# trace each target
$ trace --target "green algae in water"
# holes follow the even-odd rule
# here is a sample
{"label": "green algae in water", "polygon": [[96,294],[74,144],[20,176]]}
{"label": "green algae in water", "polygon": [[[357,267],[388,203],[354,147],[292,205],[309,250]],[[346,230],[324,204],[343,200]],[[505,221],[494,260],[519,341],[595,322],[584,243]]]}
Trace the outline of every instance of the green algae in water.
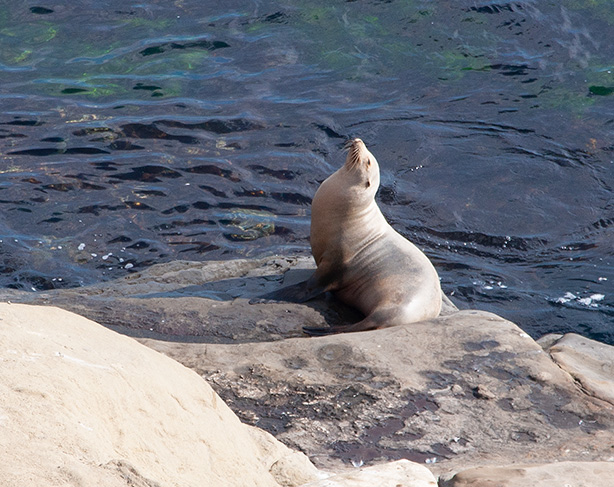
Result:
{"label": "green algae in water", "polygon": [[27,60],[31,55],[33,51],[29,49],[28,49],[26,50],[25,50],[20,54],[15,57],[14,60],[15,63],[21,63]]}
{"label": "green algae in water", "polygon": [[589,92],[594,95],[601,96],[606,96],[614,94],[614,87],[598,86],[594,86],[594,85],[589,87]]}

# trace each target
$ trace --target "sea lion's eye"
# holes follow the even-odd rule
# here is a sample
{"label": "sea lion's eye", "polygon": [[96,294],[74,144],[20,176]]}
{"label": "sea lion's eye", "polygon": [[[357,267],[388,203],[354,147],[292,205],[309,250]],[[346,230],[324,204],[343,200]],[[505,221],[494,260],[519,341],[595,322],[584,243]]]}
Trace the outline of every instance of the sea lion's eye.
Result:
{"label": "sea lion's eye", "polygon": [[371,160],[369,159],[368,158],[366,163],[368,167],[369,166],[371,165]]}
{"label": "sea lion's eye", "polygon": [[370,187],[370,182],[368,179],[365,184],[365,187],[368,188]]}

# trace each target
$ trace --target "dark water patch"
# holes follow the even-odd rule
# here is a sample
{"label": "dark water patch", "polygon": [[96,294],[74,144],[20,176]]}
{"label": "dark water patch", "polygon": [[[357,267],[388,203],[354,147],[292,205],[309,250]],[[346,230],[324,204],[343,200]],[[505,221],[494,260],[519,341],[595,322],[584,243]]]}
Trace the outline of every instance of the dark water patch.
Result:
{"label": "dark water patch", "polygon": [[10,155],[26,155],[42,157],[53,155],[59,155],[63,154],[72,155],[74,154],[79,155],[110,154],[108,151],[93,147],[75,147],[71,148],[62,149],[54,148],[43,148],[29,149],[9,152]]}
{"label": "dark water patch", "polygon": [[210,186],[203,185],[199,185],[199,189],[200,188],[212,194],[217,197],[222,198],[227,198],[227,196],[224,192]]}
{"label": "dark water patch", "polygon": [[113,130],[107,127],[90,127],[73,131],[72,134],[79,137],[84,136],[89,136],[93,135],[114,133]]}
{"label": "dark water patch", "polygon": [[310,205],[312,201],[311,197],[306,196],[296,193],[286,193],[288,192],[280,193],[274,192],[270,194],[273,199],[284,203],[288,203],[298,205]]}
{"label": "dark water patch", "polygon": [[328,137],[342,139],[347,141],[350,137],[346,135],[343,135],[339,133],[330,127],[320,124],[315,124],[316,127],[325,133]]}
{"label": "dark water patch", "polygon": [[179,251],[181,253],[195,253],[200,255],[215,251],[220,249],[220,247],[216,245],[209,242],[200,242],[190,241],[188,242],[172,242],[171,245],[186,245],[186,248]]}
{"label": "dark water patch", "polygon": [[598,86],[589,86],[589,91],[591,95],[602,96],[606,96],[614,94],[614,87]]}
{"label": "dark water patch", "polygon": [[267,15],[261,18],[262,22],[268,23],[272,23],[283,24],[288,23],[289,19],[289,17],[286,13],[278,11],[272,14]]}
{"label": "dark water patch", "polygon": [[298,174],[291,170],[276,170],[272,169],[259,165],[250,165],[247,167],[258,173],[258,174],[271,176],[277,179],[282,180],[293,180]]}
{"label": "dark water patch", "polygon": [[120,236],[114,238],[108,241],[107,243],[111,244],[118,243],[125,243],[133,241],[131,240],[133,239],[129,237],[124,235],[120,235]]}
{"label": "dark water patch", "polygon": [[207,225],[212,226],[216,225],[217,221],[200,219],[196,219],[188,220],[175,220],[158,225],[152,228],[154,230],[158,232],[167,232],[163,234],[166,236],[173,236],[184,235],[180,232],[172,232],[168,233],[169,230],[186,227]]}
{"label": "dark water patch", "polygon": [[199,139],[191,136],[179,135],[173,135],[163,131],[155,126],[155,124],[150,124],[133,123],[129,124],[121,125],[121,134],[126,137],[141,139],[160,139],[178,141],[185,144],[199,144]]}
{"label": "dark water patch", "polygon": [[9,132],[1,129],[0,132],[7,132],[6,134],[4,134],[0,133],[0,139],[20,138],[24,138],[28,137],[24,134],[14,133],[8,133]]}
{"label": "dark water patch", "polygon": [[41,148],[39,149],[30,149],[18,151],[9,152],[9,154],[20,155],[30,155],[34,156],[41,157],[60,154],[64,153],[64,150],[55,148]]}
{"label": "dark water patch", "polygon": [[161,213],[164,215],[168,215],[176,213],[180,214],[185,213],[191,208],[191,205],[179,205],[162,211]]}
{"label": "dark water patch", "polygon": [[430,229],[427,230],[430,234],[446,241],[462,243],[464,247],[466,243],[472,243],[484,247],[497,248],[504,249],[504,248],[522,251],[527,251],[530,249],[538,249],[546,247],[549,244],[547,240],[539,238],[527,238],[508,236],[503,236],[489,235],[478,232],[452,231],[445,232],[435,231]]}
{"label": "dark water patch", "polygon": [[192,204],[192,207],[199,210],[205,210],[211,208],[212,205],[209,203],[205,201],[197,201]]}
{"label": "dark water patch", "polygon": [[260,130],[266,127],[263,124],[243,119],[230,119],[228,120],[214,119],[203,122],[188,123],[170,120],[161,120],[155,123],[162,125],[192,130],[202,130],[218,134],[226,134],[236,132],[241,132],[251,130]]}
{"label": "dark water patch", "polygon": [[51,190],[65,192],[71,191],[78,187],[76,184],[72,183],[56,183],[52,184],[48,184],[41,187],[45,190]]}
{"label": "dark water patch", "polygon": [[105,171],[117,171],[118,169],[119,164],[114,162],[108,161],[105,161],[101,162],[92,162],[90,163],[95,169]]}
{"label": "dark water patch", "polygon": [[105,150],[93,147],[77,147],[73,148],[67,148],[64,153],[67,154],[91,155],[102,154],[108,154],[111,153]]}
{"label": "dark water patch", "polygon": [[161,90],[162,88],[158,86],[154,85],[146,85],[142,83],[137,83],[133,88],[133,90],[139,90],[152,91]]}
{"label": "dark water patch", "polygon": [[130,249],[134,249],[139,250],[146,249],[150,247],[150,244],[144,241],[138,241],[133,244],[126,247],[126,248]]}
{"label": "dark water patch", "polygon": [[267,196],[265,192],[261,190],[247,190],[243,189],[242,191],[235,191],[234,195],[238,196],[243,197],[265,197]]}
{"label": "dark water patch", "polygon": [[173,179],[182,177],[181,173],[178,172],[163,166],[158,166],[148,165],[132,168],[130,172],[113,174],[110,177],[114,179],[145,182],[161,182],[163,178],[169,178]]}
{"label": "dark water patch", "polygon": [[73,87],[71,88],[66,88],[61,90],[62,95],[63,94],[80,94],[92,92],[91,91],[90,89],[83,88]]}
{"label": "dark water patch", "polygon": [[154,46],[151,46],[139,52],[143,56],[148,56],[160,54],[170,50],[178,50],[193,49],[211,51],[230,47],[230,45],[223,41],[211,41],[206,39],[204,40],[185,42],[177,42],[165,43]]}
{"label": "dark water patch", "polygon": [[27,120],[17,119],[9,122],[0,122],[0,125],[11,125],[29,127],[35,127],[40,126],[44,124],[44,122],[39,120]]}
{"label": "dark water patch", "polygon": [[129,151],[138,150],[143,150],[147,149],[143,146],[135,144],[129,141],[118,140],[111,143],[108,147],[111,150]]}
{"label": "dark water patch", "polygon": [[462,68],[463,70],[478,71],[498,71],[501,75],[506,76],[524,76],[528,75],[530,70],[535,70],[538,68],[532,68],[525,64],[520,65],[498,64],[490,64],[479,68],[475,68],[471,67]]}
{"label": "dark water patch", "polygon": [[154,208],[142,202],[126,201],[119,205],[101,205],[95,204],[82,207],[77,210],[77,213],[82,214],[92,214],[96,216],[100,216],[104,212],[114,212],[120,210],[131,209],[147,211],[155,211]]}
{"label": "dark water patch", "polygon": [[183,168],[182,170],[189,173],[198,174],[209,174],[217,176],[228,179],[234,182],[239,182],[240,180],[237,175],[235,175],[231,170],[222,169],[217,166],[210,164],[202,164],[204,165],[190,166],[192,167]]}
{"label": "dark water patch", "polygon": [[593,229],[600,230],[604,230],[614,225],[614,217],[612,218],[602,218],[597,221],[592,223],[591,226]]}
{"label": "dark water patch", "polygon": [[466,10],[485,14],[498,14],[504,12],[514,12],[523,10],[522,4],[518,3],[509,3],[505,4],[492,4],[477,6],[473,6]]}
{"label": "dark water patch", "polygon": [[30,8],[30,12],[34,14],[41,15],[45,15],[50,14],[54,12],[54,10],[44,7],[39,6],[35,6]]}

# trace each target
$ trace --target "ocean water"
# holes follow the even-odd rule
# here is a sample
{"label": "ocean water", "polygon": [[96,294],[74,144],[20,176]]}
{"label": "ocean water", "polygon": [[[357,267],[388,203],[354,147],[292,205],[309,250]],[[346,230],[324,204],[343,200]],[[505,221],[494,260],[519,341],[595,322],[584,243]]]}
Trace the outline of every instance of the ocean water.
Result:
{"label": "ocean water", "polygon": [[382,167],[379,205],[394,228],[418,245],[437,266],[444,289],[460,307],[489,310],[514,321],[535,338],[549,332],[576,332],[614,345],[614,12],[609,1],[511,2],[360,1],[200,2],[195,0],[130,2],[78,0],[66,3],[14,2],[0,7],[0,285],[31,291],[87,285],[176,259],[215,260],[278,254],[308,254],[310,201],[320,183],[343,163],[342,146],[348,137],[362,137]]}

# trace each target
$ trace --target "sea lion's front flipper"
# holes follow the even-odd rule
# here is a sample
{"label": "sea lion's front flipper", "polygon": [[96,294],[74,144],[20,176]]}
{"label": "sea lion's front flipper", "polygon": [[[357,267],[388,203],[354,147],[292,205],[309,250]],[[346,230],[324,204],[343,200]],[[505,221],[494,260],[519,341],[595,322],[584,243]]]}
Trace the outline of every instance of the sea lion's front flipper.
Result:
{"label": "sea lion's front flipper", "polygon": [[312,299],[327,291],[327,287],[321,284],[320,283],[314,272],[310,278],[305,281],[294,284],[274,291],[258,297],[254,298],[249,301],[250,304],[265,303],[273,301],[281,301],[297,303],[302,303]]}

